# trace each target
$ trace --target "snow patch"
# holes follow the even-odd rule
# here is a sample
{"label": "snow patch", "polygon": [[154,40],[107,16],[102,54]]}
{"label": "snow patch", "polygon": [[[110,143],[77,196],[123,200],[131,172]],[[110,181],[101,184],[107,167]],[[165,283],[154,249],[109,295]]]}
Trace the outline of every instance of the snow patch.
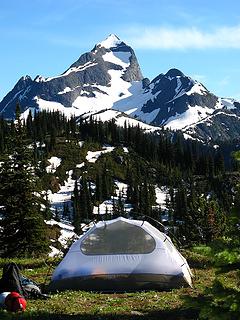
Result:
{"label": "snow patch", "polygon": [[176,78],[177,82],[177,88],[176,86],[175,90],[176,95],[179,91],[182,85],[181,79],[178,77]]}
{"label": "snow patch", "polygon": [[36,111],[36,109],[32,107],[30,107],[22,113],[21,114],[20,116],[21,120],[25,119],[25,120],[28,118],[30,111],[33,117],[34,115],[34,114]]}
{"label": "snow patch", "polygon": [[157,204],[161,209],[163,211],[167,210],[166,203],[167,196],[168,192],[168,188],[163,186],[163,187],[160,188],[158,187],[155,188],[156,198],[156,202]]}
{"label": "snow patch", "polygon": [[93,114],[93,119],[99,121],[103,121],[103,122],[112,120],[113,119],[117,119],[117,117],[121,115],[121,113],[115,110],[109,109],[110,110],[106,110],[102,112],[98,113],[94,115]]}
{"label": "snow patch", "polygon": [[125,126],[125,125],[134,127],[139,126],[139,127],[147,132],[152,132],[157,131],[161,128],[153,126],[132,118],[131,117],[127,117],[121,112],[111,109],[101,112],[97,113],[93,115],[93,119],[97,120],[98,121],[109,121],[113,119],[115,120],[116,125],[123,127]]}
{"label": "snow patch", "polygon": [[93,151],[88,151],[86,158],[87,161],[93,163],[95,163],[101,155],[106,153],[111,152],[116,148],[114,147],[104,147],[104,149],[99,151],[91,152]]}
{"label": "snow patch", "polygon": [[97,46],[103,47],[107,49],[114,48],[112,47],[116,47],[121,43],[123,42],[115,35],[114,34],[110,34],[105,40],[97,44]]}
{"label": "snow patch", "polygon": [[84,162],[80,164],[76,164],[76,168],[81,168],[85,166],[85,162]]}
{"label": "snow patch", "polygon": [[59,257],[63,256],[63,253],[58,249],[52,246],[50,246],[51,252],[47,255],[50,257],[52,257],[61,256]]}
{"label": "snow patch", "polygon": [[50,165],[46,167],[47,174],[48,173],[54,173],[56,171],[57,167],[59,167],[61,163],[62,159],[57,157],[51,157],[51,158],[47,160],[50,164]]}
{"label": "snow patch", "polygon": [[115,213],[113,211],[114,207],[114,202],[116,207],[120,197],[121,199],[125,213],[129,213],[132,209],[133,207],[131,204],[127,203],[126,204],[127,192],[128,185],[117,180],[115,180],[114,183],[116,187],[116,196],[112,196],[111,199],[106,200],[103,202],[98,206],[94,206],[93,210],[93,214],[98,214],[102,215],[106,214],[110,214],[111,215]]}
{"label": "snow patch", "polygon": [[225,109],[229,110],[236,109],[237,109],[235,105],[234,106],[234,102],[236,102],[236,100],[228,98],[222,98],[220,99],[222,104],[224,105]]}
{"label": "snow patch", "polygon": [[115,179],[114,183],[116,186],[116,193],[117,197],[126,198],[127,194],[127,190],[128,186],[126,183],[120,182],[116,180]]}
{"label": "snow patch", "polygon": [[197,82],[198,83],[195,83],[191,89],[187,92],[185,93],[188,95],[190,95],[196,93],[200,95],[203,95],[207,93],[208,92],[201,84]]}
{"label": "snow patch", "polygon": [[[80,115],[99,112],[104,109],[111,109],[109,108],[117,109],[120,111],[128,111],[129,109],[138,108],[138,101],[135,101],[134,105],[132,105],[131,101],[126,102],[126,98],[131,97],[138,92],[142,92],[142,82],[138,81],[131,83],[123,80],[122,76],[127,65],[122,59],[129,59],[129,53],[120,52],[117,56],[116,53],[109,53],[105,58],[117,59],[116,63],[120,64],[124,68],[121,70],[109,70],[108,72],[111,77],[111,80],[108,86],[95,85],[96,88],[101,90],[102,92],[92,90],[95,96],[95,97],[78,96],[75,100],[72,105],[75,109],[75,114]],[[124,56],[121,55],[124,54]]]}
{"label": "snow patch", "polygon": [[[45,222],[49,225],[54,226],[52,225],[57,225],[59,226],[61,230],[60,229],[61,234],[58,240],[65,249],[67,247],[68,241],[76,237],[76,235],[74,231],[74,227],[72,225],[65,223],[56,221],[52,219],[48,221]],[[59,250],[54,247],[55,246],[50,246],[51,251],[49,255],[51,257],[57,256],[61,256],[64,254]]]}
{"label": "snow patch", "polygon": [[144,105],[150,100],[154,101],[154,100],[160,92],[157,92],[153,95],[151,91],[146,91],[142,87],[142,82],[140,81],[134,81],[128,89],[128,94],[127,94],[121,99],[117,101],[113,104],[113,108],[125,113],[133,117],[137,117],[140,120],[145,122],[150,123],[154,121],[157,115],[160,110],[160,108],[155,109],[151,112],[144,112]]}
{"label": "snow patch", "polygon": [[74,115],[75,115],[75,109],[70,107],[71,108],[66,108],[65,106],[60,103],[57,102],[44,100],[36,96],[34,98],[35,101],[38,105],[40,110],[42,111],[44,110],[52,112],[58,111],[63,113],[67,118],[69,118]]}
{"label": "snow patch", "polygon": [[213,109],[205,107],[197,106],[198,105],[191,107],[193,106],[188,105],[188,108],[184,113],[180,114],[177,113],[175,116],[170,117],[164,125],[165,128],[168,128],[174,130],[179,130],[184,128],[203,119],[212,114],[215,109]]}
{"label": "snow patch", "polygon": [[102,215],[107,214],[111,214],[113,211],[113,204],[112,200],[106,200],[98,206],[94,206],[93,209],[93,213],[94,215],[98,214]]}
{"label": "snow patch", "polygon": [[69,87],[67,87],[62,91],[57,93],[60,94],[58,95],[64,94],[68,92],[71,92],[73,90]]}
{"label": "snow patch", "polygon": [[102,56],[103,60],[109,62],[113,63],[114,64],[119,65],[125,69],[130,65],[130,61],[131,53],[129,52],[108,52]]}
{"label": "snow patch", "polygon": [[64,181],[64,185],[60,187],[60,190],[56,193],[52,193],[49,189],[48,192],[48,201],[49,199],[51,205],[51,209],[53,212],[57,209],[59,212],[63,210],[63,205],[64,203],[68,205],[69,208],[71,208],[71,198],[74,188],[75,184],[75,180],[72,179],[72,176],[73,170],[71,170],[67,172],[68,176],[67,181]]}
{"label": "snow patch", "polygon": [[78,143],[81,149],[83,147],[84,143],[84,141],[79,141]]}

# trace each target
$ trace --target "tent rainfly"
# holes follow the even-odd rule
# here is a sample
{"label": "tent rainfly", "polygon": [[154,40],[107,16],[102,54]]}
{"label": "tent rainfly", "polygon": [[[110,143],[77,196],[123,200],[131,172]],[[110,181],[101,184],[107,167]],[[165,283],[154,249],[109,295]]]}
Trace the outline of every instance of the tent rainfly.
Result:
{"label": "tent rainfly", "polygon": [[120,216],[119,218],[107,221],[97,223],[72,245],[64,258],[54,271],[51,282],[49,286],[49,291],[75,290],[110,291],[158,290],[176,288],[184,286],[192,286],[192,274],[185,258],[177,250],[168,236],[161,232],[146,221],[126,219]]}

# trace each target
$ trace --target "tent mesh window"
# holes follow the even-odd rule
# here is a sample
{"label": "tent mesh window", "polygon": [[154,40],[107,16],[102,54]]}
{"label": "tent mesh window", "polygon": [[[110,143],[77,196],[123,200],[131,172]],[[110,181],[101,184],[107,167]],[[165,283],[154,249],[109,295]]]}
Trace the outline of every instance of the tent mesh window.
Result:
{"label": "tent mesh window", "polygon": [[121,221],[116,222],[105,226],[101,228],[97,228],[84,239],[81,243],[80,248],[83,254],[88,255],[105,255],[128,254],[147,254],[152,252],[155,248],[156,244],[154,238],[142,228],[138,226],[134,225]]}

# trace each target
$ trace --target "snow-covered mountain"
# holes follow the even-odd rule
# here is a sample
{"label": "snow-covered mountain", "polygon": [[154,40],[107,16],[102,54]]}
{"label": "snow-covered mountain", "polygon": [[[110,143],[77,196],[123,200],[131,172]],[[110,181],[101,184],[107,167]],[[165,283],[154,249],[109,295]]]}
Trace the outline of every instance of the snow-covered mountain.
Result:
{"label": "snow-covered mountain", "polygon": [[43,110],[59,110],[68,115],[87,116],[96,114],[99,119],[113,118],[115,113],[111,109],[124,113],[124,119],[135,119],[157,127],[161,127],[183,131],[186,137],[197,138],[201,140],[224,140],[240,137],[240,103],[232,99],[222,99],[209,92],[202,84],[187,76],[177,69],[171,69],[165,74],[160,74],[151,81],[143,77],[133,49],[122,41],[116,36],[111,34],[107,39],[95,45],[91,51],[84,54],[63,73],[59,76],[48,78],[38,76],[33,80],[28,76],[22,77],[0,103],[0,114],[6,118],[14,118],[16,103],[19,102],[25,117],[29,109]]}
{"label": "snow-covered mountain", "polygon": [[28,76],[21,78],[17,83],[11,92],[9,92],[0,104],[0,111],[3,116],[9,118],[13,117],[15,112],[16,102],[19,101],[23,112],[30,107],[41,109],[60,110],[67,114],[73,114],[77,116],[87,113],[93,113],[106,108],[112,108],[115,101],[119,100],[130,94],[128,90],[133,82],[141,82],[142,76],[134,51],[128,46],[114,35],[110,35],[106,40],[96,45],[91,52],[85,53],[62,74],[56,77],[46,78],[38,76],[33,80]]}

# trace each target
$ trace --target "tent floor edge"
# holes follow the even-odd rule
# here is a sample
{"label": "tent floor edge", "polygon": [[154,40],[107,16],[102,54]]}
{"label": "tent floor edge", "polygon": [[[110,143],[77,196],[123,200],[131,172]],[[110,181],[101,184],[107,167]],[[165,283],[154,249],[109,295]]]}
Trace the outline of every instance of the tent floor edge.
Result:
{"label": "tent floor edge", "polygon": [[156,290],[160,291],[165,290],[170,290],[174,288],[189,287],[189,285],[186,281],[182,273],[178,275],[154,274],[121,274],[95,275],[75,277],[67,278],[59,280],[53,280],[49,285],[48,291],[51,292],[69,290],[96,291],[97,292],[128,292],[141,291]]}

